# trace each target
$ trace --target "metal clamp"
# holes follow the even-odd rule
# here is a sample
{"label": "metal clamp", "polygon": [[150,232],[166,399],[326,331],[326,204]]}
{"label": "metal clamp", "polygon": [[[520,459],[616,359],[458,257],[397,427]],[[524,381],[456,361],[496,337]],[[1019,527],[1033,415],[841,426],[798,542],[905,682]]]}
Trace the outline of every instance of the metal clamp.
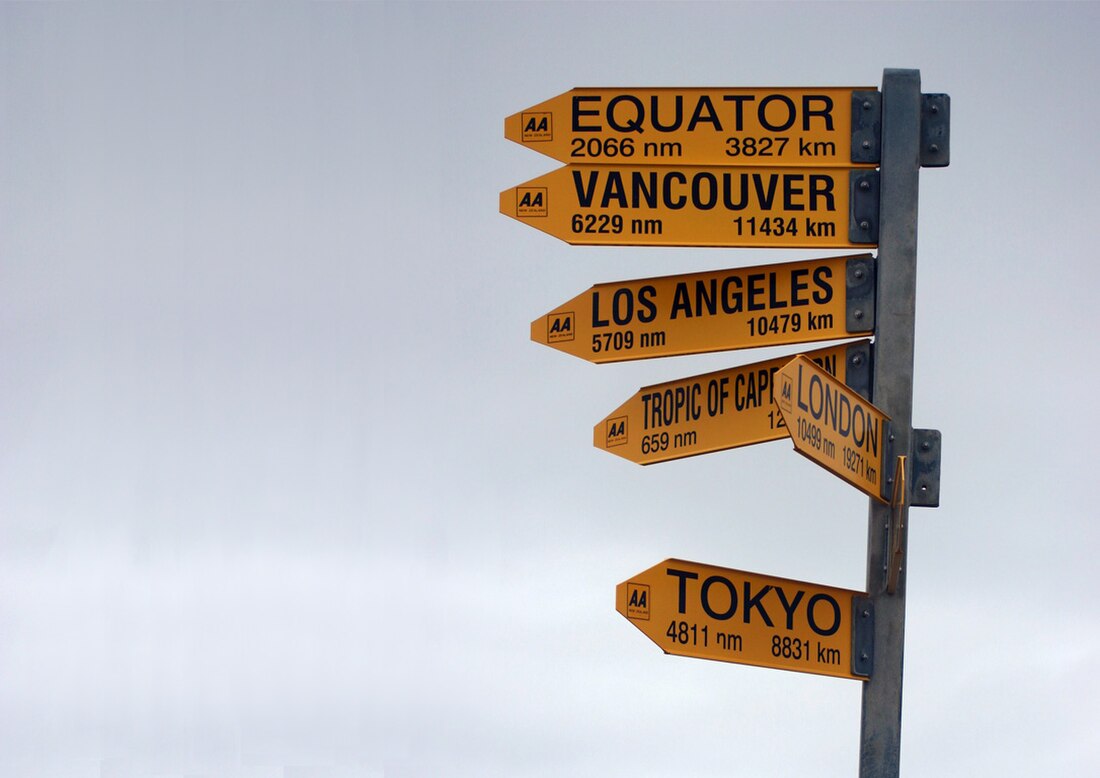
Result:
{"label": "metal clamp", "polygon": [[881,153],[882,97],[881,92],[876,91],[852,91],[852,117],[851,162],[855,164],[866,163],[879,163]]}
{"label": "metal clamp", "polygon": [[879,198],[880,187],[879,170],[850,170],[849,181],[850,202],[849,241],[854,244],[877,244],[879,239]]}
{"label": "metal clamp", "polygon": [[852,653],[851,668],[852,674],[869,678],[873,672],[874,644],[874,603],[871,597],[857,595],[852,597]]}
{"label": "metal clamp", "polygon": [[871,388],[873,371],[872,358],[872,344],[866,340],[854,342],[847,347],[845,354],[846,363],[845,374],[845,382],[847,386],[865,399],[871,401]]}
{"label": "metal clamp", "polygon": [[875,260],[872,255],[848,258],[846,265],[846,328],[849,333],[873,332],[875,324]]}
{"label": "metal clamp", "polygon": [[950,153],[950,96],[945,94],[922,94],[920,167],[945,167],[949,165]]}
{"label": "metal clamp", "polygon": [[914,429],[912,437],[912,458],[911,487],[909,495],[909,505],[916,507],[938,507],[940,498],[940,474],[942,435],[939,430],[923,429]]}

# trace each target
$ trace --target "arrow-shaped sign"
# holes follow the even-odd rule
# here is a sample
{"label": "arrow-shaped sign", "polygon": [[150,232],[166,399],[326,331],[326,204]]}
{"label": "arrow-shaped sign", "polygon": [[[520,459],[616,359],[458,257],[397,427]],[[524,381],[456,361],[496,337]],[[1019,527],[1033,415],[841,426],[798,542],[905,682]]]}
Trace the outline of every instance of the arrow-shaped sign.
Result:
{"label": "arrow-shaped sign", "polygon": [[[792,358],[783,357],[645,387],[594,427],[594,446],[640,464],[650,464],[785,438],[787,434],[783,420],[772,402],[777,373]],[[862,340],[809,352],[808,356],[828,371],[837,373],[844,381],[865,391],[870,379],[870,341]]]}
{"label": "arrow-shaped sign", "polygon": [[839,339],[872,333],[874,326],[874,260],[869,254],[611,283],[598,284],[531,323],[531,339],[594,363],[599,363]]}
{"label": "arrow-shaped sign", "polygon": [[661,648],[664,653],[838,677],[866,680],[871,673],[873,658],[871,640],[873,617],[869,600],[859,592],[678,560],[669,559],[636,575],[616,587],[616,610]]}
{"label": "arrow-shaped sign", "polygon": [[775,400],[796,450],[870,496],[885,503],[891,502],[889,496],[883,494],[885,452],[890,417],[820,367],[810,355],[800,355],[785,364],[779,371],[779,392]]}
{"label": "arrow-shaped sign", "polygon": [[717,167],[571,164],[500,193],[500,212],[572,244],[800,248],[868,248],[877,242],[878,171],[816,168]]}
{"label": "arrow-shaped sign", "polygon": [[873,88],[681,88],[577,88],[505,118],[505,137],[562,162],[601,163],[637,162],[649,164],[776,165],[853,166],[878,162],[881,95]]}

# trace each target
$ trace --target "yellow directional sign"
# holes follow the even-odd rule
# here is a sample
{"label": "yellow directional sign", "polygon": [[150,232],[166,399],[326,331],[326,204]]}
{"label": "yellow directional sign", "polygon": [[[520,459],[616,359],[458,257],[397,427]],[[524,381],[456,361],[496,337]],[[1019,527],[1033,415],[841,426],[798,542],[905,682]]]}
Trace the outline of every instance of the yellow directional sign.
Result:
{"label": "yellow directional sign", "polygon": [[616,586],[616,609],[666,653],[685,656],[862,680],[869,678],[873,658],[866,637],[872,625],[870,606],[859,592],[678,560],[669,559]]}
{"label": "yellow directional sign", "polygon": [[[598,284],[531,323],[532,340],[595,363],[614,362],[647,358],[840,339],[873,332],[873,259],[869,254],[611,283]],[[851,303],[854,329],[848,329],[848,309]]]}
{"label": "yellow directional sign", "polygon": [[878,124],[876,88],[577,88],[506,118],[504,137],[562,162],[665,164],[852,166],[877,161],[877,137],[861,135],[853,142],[853,115],[870,115],[856,126]]}
{"label": "yellow directional sign", "polygon": [[876,172],[820,168],[800,168],[597,165],[569,165],[500,193],[500,212],[574,245],[624,245],[807,248],[867,247],[874,244],[878,229],[873,215],[852,219],[852,189],[860,199],[860,191],[874,192]]}
{"label": "yellow directional sign", "polygon": [[785,364],[779,371],[779,391],[775,399],[797,451],[816,462],[875,499],[888,503],[889,499],[883,495],[884,461],[888,416],[821,368],[807,355],[800,355]]}
{"label": "yellow directional sign", "polygon": [[[784,422],[773,403],[774,375],[792,358],[782,357],[739,367],[645,387],[594,427],[594,446],[640,464],[649,464],[785,438]],[[869,382],[869,341],[858,341],[809,352],[808,356],[849,383],[860,386]]]}

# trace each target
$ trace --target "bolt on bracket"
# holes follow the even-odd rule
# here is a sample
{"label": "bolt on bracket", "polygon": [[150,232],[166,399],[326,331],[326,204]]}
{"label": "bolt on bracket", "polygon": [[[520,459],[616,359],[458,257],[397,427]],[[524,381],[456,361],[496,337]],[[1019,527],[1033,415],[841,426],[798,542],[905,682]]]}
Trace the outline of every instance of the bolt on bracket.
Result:
{"label": "bolt on bracket", "polygon": [[865,399],[871,402],[872,364],[872,357],[871,344],[867,341],[860,341],[850,344],[847,348],[845,354],[846,363],[845,372],[845,382],[848,387]]}
{"label": "bolt on bracket", "polygon": [[921,121],[920,131],[921,135],[920,162],[921,167],[945,167],[949,165],[950,155],[950,96],[945,94],[922,94]]}
{"label": "bolt on bracket", "polygon": [[856,244],[877,244],[879,237],[879,170],[850,170],[849,181],[850,204],[849,235],[850,242]]}
{"label": "bolt on bracket", "polygon": [[872,332],[875,325],[875,259],[870,255],[850,258],[846,264],[846,329],[851,333]]}
{"label": "bolt on bracket", "polygon": [[909,494],[909,504],[914,507],[939,507],[940,493],[940,476],[942,437],[940,430],[922,429],[914,429],[912,437],[911,468],[911,486]]}
{"label": "bolt on bracket", "polygon": [[874,604],[871,597],[858,595],[852,597],[852,617],[853,621],[852,636],[852,653],[851,670],[853,675],[870,678],[873,670],[874,642]]}
{"label": "bolt on bracket", "polygon": [[866,163],[879,163],[881,152],[882,94],[876,91],[853,91],[852,96],[851,124],[852,132],[850,161],[855,164]]}

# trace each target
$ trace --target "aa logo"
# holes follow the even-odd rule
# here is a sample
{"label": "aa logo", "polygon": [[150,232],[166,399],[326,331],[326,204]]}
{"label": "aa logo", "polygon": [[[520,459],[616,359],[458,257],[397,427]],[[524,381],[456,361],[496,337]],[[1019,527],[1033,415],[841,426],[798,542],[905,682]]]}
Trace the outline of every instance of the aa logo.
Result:
{"label": "aa logo", "polygon": [[627,617],[632,619],[649,620],[650,616],[649,598],[650,596],[650,587],[647,585],[638,584],[631,582],[628,586]]}
{"label": "aa logo", "polygon": [[780,407],[783,411],[792,412],[792,383],[789,377],[785,375],[781,375],[782,381],[779,400]]}
{"label": "aa logo", "polygon": [[547,315],[547,342],[551,344],[566,341],[573,341],[575,338],[575,323],[574,312],[561,312]]}
{"label": "aa logo", "polygon": [[517,187],[517,204],[516,211],[517,217],[525,218],[534,217],[544,217],[548,215],[548,192],[546,188],[528,187]]}
{"label": "aa logo", "polygon": [[552,124],[552,113],[533,112],[520,114],[522,127],[521,139],[524,143],[549,141],[553,139]]}
{"label": "aa logo", "polygon": [[607,420],[605,448],[608,448],[620,445],[626,444],[628,440],[627,429],[627,423],[628,417],[623,416]]}

